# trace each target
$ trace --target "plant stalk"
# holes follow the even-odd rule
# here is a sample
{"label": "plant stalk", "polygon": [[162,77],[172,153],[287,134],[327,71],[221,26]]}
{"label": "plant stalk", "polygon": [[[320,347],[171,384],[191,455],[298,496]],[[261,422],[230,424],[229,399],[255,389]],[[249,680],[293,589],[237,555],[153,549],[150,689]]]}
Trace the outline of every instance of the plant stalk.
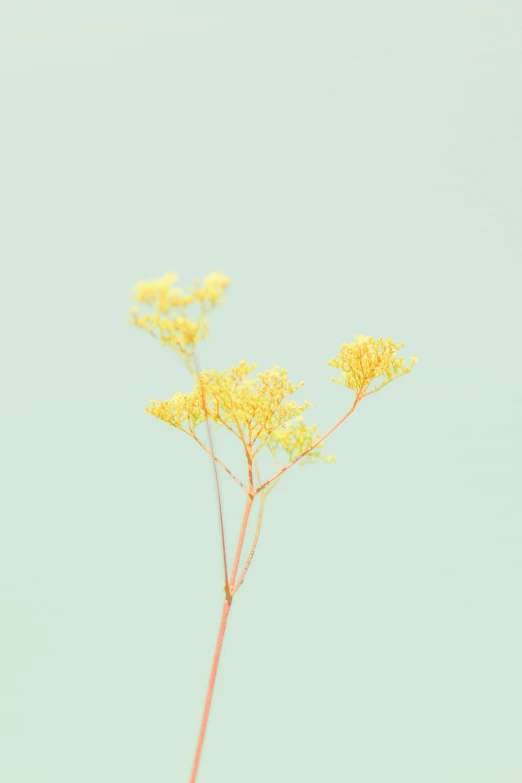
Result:
{"label": "plant stalk", "polygon": [[190,783],[195,783],[198,771],[206,730],[215,683],[222,646],[228,618],[231,606],[231,599],[224,602],[221,620],[211,671],[200,729],[194,760],[190,779]]}
{"label": "plant stalk", "polygon": [[249,464],[249,480],[250,492],[245,509],[230,583],[225,584],[226,598],[223,607],[221,621],[215,649],[200,729],[191,775],[189,783],[195,783],[198,771],[209,715],[210,709],[223,642],[234,591],[234,584],[239,566],[239,562],[249,517],[253,502],[253,486],[251,464],[251,458]]}

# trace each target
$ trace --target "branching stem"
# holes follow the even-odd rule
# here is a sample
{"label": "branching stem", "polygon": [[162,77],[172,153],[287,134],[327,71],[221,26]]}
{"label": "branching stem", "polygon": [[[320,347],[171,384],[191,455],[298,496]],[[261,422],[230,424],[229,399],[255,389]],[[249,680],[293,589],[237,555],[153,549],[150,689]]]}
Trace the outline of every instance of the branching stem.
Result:
{"label": "branching stem", "polygon": [[237,478],[233,472],[214,454],[212,452],[194,433],[186,431],[188,430],[181,429],[182,432],[186,432],[188,434],[212,457],[214,461],[222,467],[233,479],[241,488],[245,493],[248,493],[248,489],[239,478]]}
{"label": "branching stem", "polygon": [[234,593],[234,584],[249,517],[253,502],[254,496],[252,476],[252,458],[249,462],[249,485],[250,489],[246,504],[230,583],[226,582],[226,599],[223,607],[221,620],[211,671],[196,750],[190,779],[190,783],[195,783],[200,761],[212,699],[225,631]]}
{"label": "branching stem", "polygon": [[360,391],[356,396],[354,403],[347,413],[342,416],[336,424],[332,426],[329,430],[314,443],[276,473],[271,478],[266,481],[255,490],[256,494],[262,491],[270,484],[277,479],[297,462],[305,456],[315,448],[333,432],[354,410],[364,395]]}
{"label": "branching stem", "polygon": [[[252,546],[248,557],[240,577],[237,583],[234,587],[233,594],[235,594],[243,582],[252,561],[257,545],[259,538],[266,499],[268,495],[277,485],[280,479],[277,479],[268,490],[261,493],[261,498],[256,529]],[[261,483],[261,481],[256,461],[256,470],[259,483]]]}

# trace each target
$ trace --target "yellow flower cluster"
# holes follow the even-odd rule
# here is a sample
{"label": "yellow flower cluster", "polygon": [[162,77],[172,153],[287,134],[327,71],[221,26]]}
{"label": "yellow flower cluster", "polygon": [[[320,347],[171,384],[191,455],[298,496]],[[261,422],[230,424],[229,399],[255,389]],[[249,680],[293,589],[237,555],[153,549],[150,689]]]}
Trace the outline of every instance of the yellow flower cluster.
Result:
{"label": "yellow flower cluster", "polygon": [[[165,401],[151,400],[150,406],[145,409],[147,412],[168,423],[193,435],[195,434],[195,427],[204,421],[206,417],[202,403],[201,391],[197,386],[193,391],[188,394],[177,393],[171,398]],[[187,429],[183,426],[187,422]]]}
{"label": "yellow flower cluster", "polygon": [[[296,416],[294,420],[283,425],[272,433],[267,443],[269,449],[277,463],[277,452],[279,447],[286,452],[289,461],[300,455],[319,439],[319,433],[316,425],[308,426],[302,422],[303,416]],[[335,456],[331,455],[326,455],[321,450],[325,445],[321,442],[315,449],[310,452],[301,460],[299,464],[314,463],[319,457],[328,463],[335,462]]]}
{"label": "yellow flower cluster", "polygon": [[[393,343],[389,337],[385,340],[381,337],[376,341],[371,337],[356,334],[354,343],[342,344],[338,355],[327,364],[341,370],[343,374],[341,378],[331,378],[331,380],[352,389],[363,396],[375,392],[399,376],[409,373],[411,368],[418,358],[413,356],[409,367],[405,366],[403,358],[397,358],[396,354],[405,345]],[[380,377],[385,378],[384,382],[368,393],[368,389],[372,381]]]}
{"label": "yellow flower cluster", "polygon": [[[196,344],[201,340],[210,336],[206,314],[214,307],[222,303],[224,291],[229,285],[229,279],[222,273],[216,272],[205,277],[201,285],[197,280],[187,292],[172,286],[177,280],[177,275],[170,273],[160,278],[138,283],[132,293],[133,300],[155,308],[152,314],[139,314],[137,307],[132,308],[133,323],[159,339],[162,343],[176,350],[189,363]],[[200,312],[195,320],[186,316],[186,309],[193,304],[198,304]]]}
{"label": "yellow flower cluster", "polygon": [[[225,427],[241,440],[249,459],[253,459],[263,446],[267,446],[276,461],[280,449],[287,455],[290,464],[304,454],[301,463],[314,462],[320,458],[328,462],[336,461],[334,456],[324,454],[324,445],[316,427],[304,424],[302,414],[312,403],[307,400],[301,404],[287,398],[303,386],[302,382],[294,386],[288,379],[287,371],[276,365],[270,370],[258,373],[255,378],[248,377],[257,366],[243,361],[226,371],[196,371],[194,354],[196,343],[209,336],[207,313],[221,303],[230,281],[222,272],[216,272],[203,278],[202,284],[197,281],[186,291],[175,287],[178,275],[169,273],[160,278],[138,283],[132,293],[134,300],[153,309],[152,314],[139,314],[136,306],[132,309],[133,323],[151,334],[181,355],[198,384],[189,394],[177,393],[166,401],[152,400],[146,411],[190,435],[207,450],[195,433],[196,426],[207,420],[213,421],[216,427]],[[356,391],[355,406],[361,398],[375,392],[399,376],[407,374],[418,359],[414,355],[409,366],[396,354],[405,344],[397,344],[387,339],[356,335],[355,342],[342,344],[339,353],[327,364],[341,370],[341,376],[331,380]],[[192,305],[200,310],[190,319],[186,311]],[[384,381],[370,390],[372,382],[380,378]],[[332,430],[349,415],[350,410]]]}
{"label": "yellow flower cluster", "polygon": [[[161,402],[153,399],[147,411],[170,424],[193,435],[195,427],[206,419],[205,407],[210,419],[229,430],[252,450],[256,441],[261,441],[252,457],[267,443],[274,448],[281,447],[291,457],[296,456],[312,443],[317,433],[316,427],[308,427],[300,422],[302,418],[300,414],[312,404],[307,399],[302,405],[286,398],[303,386],[302,382],[294,386],[288,379],[287,372],[276,365],[270,370],[258,373],[256,378],[246,377],[257,367],[242,361],[228,372],[202,371],[199,383],[189,394],[176,393],[171,399]],[[310,453],[311,462],[318,457],[320,453]],[[297,423],[284,427],[292,419]]]}
{"label": "yellow flower cluster", "polygon": [[311,404],[308,400],[301,405],[285,399],[303,386],[303,381],[295,386],[288,380],[287,371],[276,366],[270,370],[258,373],[256,379],[246,377],[257,367],[242,361],[228,372],[220,372],[214,371],[201,373],[201,379],[206,399],[212,406],[212,417],[229,429],[246,444],[253,445],[258,438],[265,440],[277,427],[304,411]]}

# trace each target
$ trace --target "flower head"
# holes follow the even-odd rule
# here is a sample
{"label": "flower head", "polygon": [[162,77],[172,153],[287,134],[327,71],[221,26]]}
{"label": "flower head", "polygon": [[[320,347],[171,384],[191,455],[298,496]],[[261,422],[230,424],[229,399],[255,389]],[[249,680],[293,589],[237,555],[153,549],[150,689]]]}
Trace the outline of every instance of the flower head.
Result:
{"label": "flower head", "polygon": [[[403,358],[397,358],[396,354],[405,345],[393,343],[389,337],[384,340],[381,336],[376,342],[371,336],[355,335],[355,342],[342,344],[339,353],[328,364],[341,370],[343,376],[331,380],[352,389],[358,394],[364,395],[378,390],[399,376],[409,373],[411,368],[418,358],[413,356],[409,367],[405,366]],[[369,385],[379,377],[385,378],[384,382],[368,393]]]}
{"label": "flower head", "polygon": [[206,415],[218,425],[230,430],[255,455],[263,445],[280,446],[289,453],[294,453],[301,443],[311,444],[310,438],[315,430],[294,423],[285,429],[281,429],[287,422],[294,421],[312,404],[307,399],[301,404],[287,398],[303,386],[302,382],[295,385],[288,380],[287,371],[276,365],[270,370],[258,373],[255,378],[248,377],[257,366],[243,361],[226,371],[201,371],[200,382],[189,394],[176,393],[170,400],[162,402],[153,399],[147,411],[170,424],[193,434],[196,426],[205,420]]}
{"label": "flower head", "polygon": [[[133,323],[159,339],[163,344],[172,348],[190,365],[195,346],[199,341],[210,336],[206,314],[216,306],[222,303],[224,291],[229,285],[229,278],[220,272],[216,272],[204,278],[202,285],[197,280],[187,292],[173,286],[177,279],[177,275],[173,273],[166,274],[161,278],[137,283],[131,295],[137,302],[153,307],[154,313],[139,314],[137,307],[132,308]],[[189,318],[185,309],[194,304],[200,307],[196,318]]]}
{"label": "flower head", "polygon": [[[296,416],[293,420],[284,424],[273,432],[267,441],[267,445],[277,462],[277,453],[280,448],[286,453],[289,462],[307,450],[319,437],[317,425],[308,426],[304,424],[302,416]],[[300,461],[300,465],[314,462],[320,458],[328,463],[335,462],[335,455],[325,455],[323,451],[324,443],[320,443],[316,448],[311,451]]]}

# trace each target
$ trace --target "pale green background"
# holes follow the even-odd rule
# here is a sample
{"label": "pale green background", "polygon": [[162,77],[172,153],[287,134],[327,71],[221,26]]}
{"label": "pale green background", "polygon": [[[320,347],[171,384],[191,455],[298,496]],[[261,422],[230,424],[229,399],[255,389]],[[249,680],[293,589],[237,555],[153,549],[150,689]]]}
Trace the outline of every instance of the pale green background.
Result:
{"label": "pale green background", "polygon": [[[2,676],[0,777],[4,783],[185,783],[188,779],[222,600],[222,580],[214,490],[209,459],[191,440],[142,412],[149,400],[192,387],[178,359],[126,322],[133,282],[178,270],[183,285],[218,268],[233,280],[226,305],[212,317],[213,339],[201,347],[202,366],[223,369],[244,358],[264,369],[279,363],[315,404],[307,417],[324,431],[351,405],[352,393],[331,383],[328,361],[356,333],[390,336],[421,360],[412,373],[368,399],[327,443],[338,463],[293,469],[270,497],[259,549],[245,586],[233,606],[198,783],[322,783],[521,783],[522,689],[520,469],[520,335],[522,6],[516,1],[199,3],[92,1],[88,3],[3,1],[0,9],[3,381],[2,394],[3,471],[1,557]],[[229,539],[236,531],[243,497],[223,476]],[[219,439],[220,454],[234,461],[233,443]]]}

